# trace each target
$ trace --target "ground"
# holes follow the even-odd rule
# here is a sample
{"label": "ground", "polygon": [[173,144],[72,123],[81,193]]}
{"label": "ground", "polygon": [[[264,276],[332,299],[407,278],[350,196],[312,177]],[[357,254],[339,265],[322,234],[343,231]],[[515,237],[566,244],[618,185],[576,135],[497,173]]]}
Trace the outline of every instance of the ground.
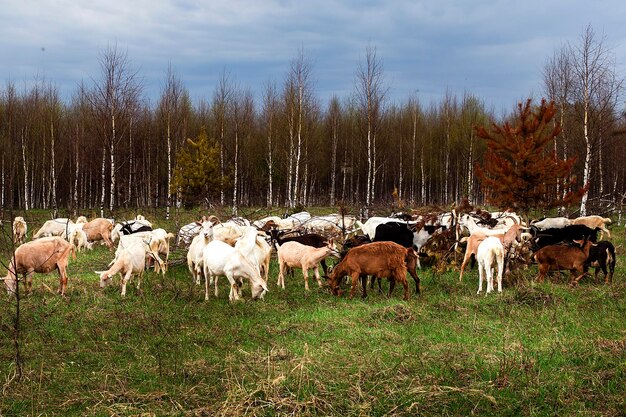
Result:
{"label": "ground", "polygon": [[[244,290],[245,302],[228,303],[228,289],[223,278],[219,297],[204,301],[204,286],[195,286],[185,265],[172,266],[165,277],[149,272],[139,292],[132,283],[124,300],[120,296],[119,279],[102,291],[94,270],[102,270],[113,256],[104,246],[70,260],[68,294],[65,299],[55,294],[59,282],[55,274],[35,277],[34,292],[21,301],[21,353],[25,371],[21,382],[10,379],[15,373],[13,334],[14,299],[1,295],[0,370],[1,377],[0,415],[190,415],[194,416],[269,415],[624,415],[626,408],[626,278],[621,247],[613,285],[596,284],[586,277],[576,289],[557,280],[534,285],[535,267],[522,274],[515,286],[506,281],[503,294],[477,295],[477,269],[471,270],[460,284],[456,272],[434,273],[429,269],[420,270],[423,293],[404,302],[399,288],[391,298],[372,290],[366,300],[333,297],[327,288],[313,287],[305,293],[301,271],[286,280],[286,291],[276,287],[277,265],[272,261],[270,291],[263,301],[251,301],[248,287]],[[624,243],[624,230],[614,227],[612,233],[616,247]],[[181,259],[185,252],[179,251],[172,258]]]}

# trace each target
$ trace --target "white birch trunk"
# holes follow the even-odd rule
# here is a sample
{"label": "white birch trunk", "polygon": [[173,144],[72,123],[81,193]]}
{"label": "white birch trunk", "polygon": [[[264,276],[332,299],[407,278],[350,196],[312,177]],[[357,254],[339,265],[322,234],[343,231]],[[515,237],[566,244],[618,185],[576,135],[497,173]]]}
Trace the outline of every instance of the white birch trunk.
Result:
{"label": "white birch trunk", "polygon": [[55,146],[54,125],[52,121],[50,125],[51,141],[51,177],[52,175],[51,181],[52,201],[54,212],[54,217],[57,218],[57,205],[56,182],[56,178],[55,155]]}
{"label": "white birch trunk", "polygon": [[128,178],[127,201],[130,205],[132,196],[133,182],[133,175],[134,161],[133,138],[133,120],[132,116],[130,120],[129,133],[129,161]]}
{"label": "white birch trunk", "polygon": [[110,143],[110,176],[111,180],[110,185],[110,193],[109,210],[112,211],[115,206],[116,175],[115,154],[116,130],[115,121],[115,117],[112,113],[111,117],[111,121],[112,135]]}
{"label": "white birch trunk", "polygon": [[302,146],[302,113],[303,89],[300,84],[298,91],[298,113],[297,136],[296,161],[295,165],[294,186],[293,198],[296,205],[300,201],[299,191],[299,175],[301,158]]}
{"label": "white birch trunk", "polygon": [[336,171],[337,151],[338,139],[337,135],[336,126],[333,125],[332,131],[331,158],[331,184],[330,205],[333,206],[335,205],[336,185]]}
{"label": "white birch trunk", "polygon": [[273,203],[273,165],[272,142],[272,122],[270,121],[268,126],[269,130],[268,139],[268,190],[267,203],[267,207],[271,207]]}
{"label": "white birch trunk", "polygon": [[287,201],[288,207],[293,208],[295,205],[293,199],[293,171],[295,151],[294,146],[293,117],[291,117],[289,121],[289,136],[290,140],[289,157],[288,174]]}
{"label": "white birch trunk", "polygon": [[[237,217],[238,213],[237,201],[238,195],[238,127],[236,124],[235,131],[235,135],[234,140],[235,138],[234,161],[234,179],[233,190],[232,211],[232,215]],[[235,123],[238,124],[237,120]]]}
{"label": "white birch trunk", "polygon": [[78,210],[78,190],[79,168],[79,148],[78,144],[79,140],[79,128],[77,123],[76,128],[76,137],[74,142],[75,162],[74,181],[73,204],[76,210]]}
{"label": "white birch trunk", "polygon": [[470,132],[469,154],[467,183],[468,181],[468,198],[470,202],[474,201],[473,190],[473,176],[474,178],[473,169],[473,132]]}
{"label": "white birch trunk", "polygon": [[167,190],[166,213],[166,220],[169,220],[170,216],[170,211],[172,195],[170,190],[171,186],[172,172],[172,166],[171,143],[171,138],[170,117],[168,113],[167,120],[167,180]]}
{"label": "white birch trunk", "polygon": [[417,112],[413,110],[413,118],[412,141],[412,153],[411,174],[412,178],[411,179],[411,189],[410,196],[411,204],[414,204],[416,200],[415,192],[416,184],[415,178],[416,166],[416,141],[417,119]]}
{"label": "white birch trunk", "polygon": [[28,166],[26,157],[24,137],[24,131],[22,130],[21,138],[22,150],[22,157],[24,177],[24,202],[25,210],[30,210],[29,189],[29,177]]}
{"label": "white birch trunk", "polygon": [[[583,129],[585,144],[585,159],[583,175],[583,185],[587,185],[589,181],[590,172],[591,164],[591,146],[590,139],[588,133],[588,116],[589,106],[587,90],[585,90],[584,103],[584,118]],[[580,212],[580,216],[586,216],[586,208],[588,197],[589,190],[587,189],[583,195],[581,201]]]}
{"label": "white birch trunk", "polygon": [[4,157],[2,160],[2,164],[1,185],[1,189],[0,194],[1,192],[0,204],[2,207],[6,207],[5,202],[5,166]]}
{"label": "white birch trunk", "polygon": [[421,201],[424,206],[426,203],[426,184],[425,177],[424,154],[424,145],[422,142],[421,150],[420,159],[421,179],[420,177],[421,189]]}
{"label": "white birch trunk", "polygon": [[106,181],[105,171],[106,163],[105,165],[106,159],[106,148],[103,148],[103,152],[101,168],[101,189],[100,212],[100,217],[104,217],[105,195],[106,191],[106,184],[105,179]]}
{"label": "white birch trunk", "polygon": [[373,166],[372,157],[372,149],[371,130],[368,125],[367,140],[367,155],[368,161],[367,172],[366,195],[366,206],[370,207],[371,201],[371,186]]}

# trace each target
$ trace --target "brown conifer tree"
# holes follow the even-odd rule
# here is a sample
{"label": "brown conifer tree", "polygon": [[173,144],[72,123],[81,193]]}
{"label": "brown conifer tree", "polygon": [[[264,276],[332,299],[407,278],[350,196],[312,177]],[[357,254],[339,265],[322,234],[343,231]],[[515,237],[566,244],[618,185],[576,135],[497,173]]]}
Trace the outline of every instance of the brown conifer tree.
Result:
{"label": "brown conifer tree", "polygon": [[[575,189],[575,177],[571,173],[576,158],[561,160],[550,147],[561,131],[560,124],[551,122],[557,111],[554,102],[547,103],[544,98],[538,107],[533,108],[530,98],[525,104],[519,103],[517,116],[513,124],[506,122],[501,126],[493,123],[490,130],[480,126],[476,127],[477,135],[487,141],[488,148],[483,166],[477,165],[476,170],[487,195],[487,202],[503,209],[510,208],[520,212],[528,222],[528,213],[534,209],[543,209],[574,204],[579,201],[586,188]],[[557,192],[558,188],[572,190],[564,195]]]}

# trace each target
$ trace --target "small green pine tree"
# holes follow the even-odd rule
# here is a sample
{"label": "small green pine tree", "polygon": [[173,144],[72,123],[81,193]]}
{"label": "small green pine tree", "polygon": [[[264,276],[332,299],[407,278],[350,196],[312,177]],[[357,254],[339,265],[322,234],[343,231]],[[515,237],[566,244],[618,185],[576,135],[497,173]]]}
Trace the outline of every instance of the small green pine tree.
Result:
{"label": "small green pine tree", "polygon": [[219,164],[219,148],[213,141],[209,139],[205,131],[202,131],[195,140],[187,139],[184,146],[179,153],[174,171],[170,190],[172,194],[179,194],[185,206],[189,206],[201,203],[204,199],[211,199],[219,190],[220,183]]}

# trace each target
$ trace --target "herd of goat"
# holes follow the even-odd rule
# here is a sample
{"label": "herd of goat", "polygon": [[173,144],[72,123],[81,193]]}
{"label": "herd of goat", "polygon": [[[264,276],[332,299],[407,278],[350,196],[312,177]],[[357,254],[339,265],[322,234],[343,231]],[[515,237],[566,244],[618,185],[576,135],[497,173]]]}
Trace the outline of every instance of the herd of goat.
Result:
{"label": "herd of goat", "polygon": [[[116,274],[121,274],[121,295],[125,296],[130,276],[137,275],[137,289],[146,268],[153,267],[155,272],[166,274],[171,240],[176,238],[176,246],[187,248],[187,265],[195,283],[200,284],[204,278],[205,299],[209,299],[209,287],[214,286],[214,295],[218,297],[218,277],[225,276],[230,284],[229,300],[241,299],[243,283],[249,281],[252,299],[263,298],[268,291],[269,266],[272,253],[276,251],[279,265],[277,287],[285,289],[285,275],[295,269],[302,269],[305,290],[309,290],[308,277],[311,269],[319,286],[324,285],[318,267],[322,266],[325,278],[333,294],[340,295],[344,277],[350,278],[351,298],[361,282],[363,298],[367,293],[367,279],[371,276],[371,287],[383,278],[388,278],[390,296],[396,283],[403,285],[405,300],[409,298],[408,272],[414,280],[416,293],[420,294],[420,282],[417,272],[429,244],[439,236],[450,236],[453,250],[465,243],[465,254],[460,269],[460,280],[473,255],[479,266],[479,294],[486,280],[486,293],[494,292],[494,278],[500,293],[508,261],[516,257],[538,264],[538,280],[542,281],[549,271],[570,270],[571,284],[575,286],[591,267],[595,267],[595,279],[601,268],[606,284],[612,280],[615,264],[615,247],[607,240],[602,240],[605,232],[610,239],[610,233],[606,226],[612,220],[598,216],[588,216],[570,219],[564,217],[548,218],[525,225],[521,218],[513,212],[488,213],[483,211],[457,213],[453,212],[424,216],[396,215],[392,217],[372,217],[362,222],[353,217],[335,214],[315,217],[304,211],[284,218],[268,217],[253,222],[240,218],[222,222],[215,216],[204,217],[180,228],[176,235],[154,226],[140,214],[135,219],[116,223],[113,219],[98,218],[88,221],[83,215],[74,222],[66,217],[48,220],[32,236],[32,240],[26,243],[27,225],[23,217],[16,217],[13,223],[14,255],[9,263],[7,276],[2,278],[10,294],[17,291],[18,276],[24,276],[28,292],[32,286],[32,274],[58,270],[60,277],[59,293],[66,295],[68,257],[84,249],[92,249],[94,242],[100,241],[112,251],[118,240],[114,257],[107,270],[97,271],[101,287],[108,285]],[[330,257],[340,260],[331,270],[324,261]]]}

